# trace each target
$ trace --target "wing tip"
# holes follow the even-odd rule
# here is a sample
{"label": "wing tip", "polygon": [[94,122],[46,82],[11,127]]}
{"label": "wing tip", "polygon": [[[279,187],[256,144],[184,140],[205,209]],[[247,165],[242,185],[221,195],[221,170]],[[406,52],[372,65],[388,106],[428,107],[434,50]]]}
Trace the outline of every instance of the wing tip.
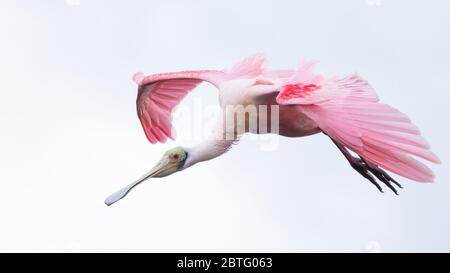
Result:
{"label": "wing tip", "polygon": [[175,141],[176,137],[175,133],[173,128],[171,129],[170,134],[168,134],[160,128],[158,127],[159,130],[161,130],[161,134],[160,135],[156,135],[153,131],[154,131],[154,127],[152,131],[152,128],[146,129],[148,128],[144,127],[144,131],[148,141],[152,144],[156,144],[161,143],[163,144],[167,142],[168,139]]}
{"label": "wing tip", "polygon": [[430,156],[431,154],[431,159],[432,159],[434,160],[429,160],[432,162],[436,164],[441,164],[442,162],[438,156],[430,150],[429,149]]}
{"label": "wing tip", "polygon": [[132,78],[135,83],[136,81],[136,84],[141,85],[141,84],[143,81],[145,77],[145,76],[142,72],[138,72],[134,74]]}
{"label": "wing tip", "polygon": [[237,63],[229,70],[228,69],[228,73],[234,77],[244,77],[248,76],[255,77],[261,75],[265,69],[267,63],[267,59],[264,53],[260,52],[248,56],[243,59]]}

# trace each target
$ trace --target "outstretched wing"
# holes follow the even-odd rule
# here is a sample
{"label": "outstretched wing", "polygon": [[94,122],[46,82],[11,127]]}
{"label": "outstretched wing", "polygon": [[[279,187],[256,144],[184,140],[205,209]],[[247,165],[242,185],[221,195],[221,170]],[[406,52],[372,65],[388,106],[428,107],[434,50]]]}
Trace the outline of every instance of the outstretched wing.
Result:
{"label": "outstretched wing", "polygon": [[389,105],[380,103],[376,94],[369,84],[357,75],[345,77],[336,77],[327,79],[312,73],[313,65],[312,63],[302,65],[295,75],[281,89],[277,97],[277,102],[286,105],[292,104],[300,106],[303,112],[316,122],[323,131],[333,139],[372,163],[400,175],[419,182],[432,182],[434,177],[432,170],[411,156],[419,157],[435,163],[440,162],[437,156],[430,151],[428,144],[420,134],[418,128],[413,125],[408,117]]}
{"label": "outstretched wing", "polygon": [[137,99],[136,103],[138,116],[148,139],[152,144],[159,142],[164,143],[169,138],[174,139],[174,131],[172,127],[172,113],[183,98],[198,85],[204,81],[209,82],[217,86],[223,73],[220,71],[184,71],[180,72],[156,74],[145,77],[141,73],[137,73],[134,77],[139,86]]}
{"label": "outstretched wing", "polygon": [[133,78],[135,82],[139,85],[137,100],[137,112],[146,135],[149,141],[153,144],[159,142],[164,143],[169,138],[174,139],[174,131],[172,127],[172,113],[183,98],[198,85],[205,81],[210,83],[218,87],[221,82],[238,78],[255,77],[262,73],[265,62],[264,56],[260,54],[256,54],[246,58],[227,71],[209,70],[185,71],[169,73],[164,73],[146,76],[141,73],[136,73]]}

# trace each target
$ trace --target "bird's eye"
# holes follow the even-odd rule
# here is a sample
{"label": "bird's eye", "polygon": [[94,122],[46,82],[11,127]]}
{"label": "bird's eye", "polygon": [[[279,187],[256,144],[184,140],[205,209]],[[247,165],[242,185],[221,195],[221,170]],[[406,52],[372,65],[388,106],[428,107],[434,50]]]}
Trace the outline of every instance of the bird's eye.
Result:
{"label": "bird's eye", "polygon": [[179,155],[178,154],[174,154],[176,155],[173,155],[173,159],[178,160],[179,159]]}

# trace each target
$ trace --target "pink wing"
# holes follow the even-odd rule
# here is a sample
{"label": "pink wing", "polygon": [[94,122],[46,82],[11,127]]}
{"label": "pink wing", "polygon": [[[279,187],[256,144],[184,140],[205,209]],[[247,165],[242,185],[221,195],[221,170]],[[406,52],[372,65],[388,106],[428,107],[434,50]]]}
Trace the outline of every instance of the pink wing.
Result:
{"label": "pink wing", "polygon": [[366,81],[356,75],[340,78],[336,77],[329,79],[312,74],[312,64],[302,66],[286,85],[282,87],[276,101],[281,104],[292,104],[299,105],[307,116],[315,121],[323,131],[333,139],[372,163],[400,175],[419,182],[432,182],[434,177],[432,170],[411,156],[416,156],[435,163],[440,162],[437,156],[429,150],[429,146],[418,130],[411,122],[407,116],[386,104],[379,103],[375,92]]}
{"label": "pink wing", "polygon": [[289,70],[287,69],[285,70],[265,70],[263,73],[263,77],[271,79],[271,78],[278,79],[288,79],[297,71],[293,70]]}
{"label": "pink wing", "polygon": [[142,73],[135,74],[133,78],[139,85],[137,100],[137,112],[146,135],[149,141],[153,144],[159,142],[164,143],[169,138],[174,139],[174,131],[172,127],[172,113],[181,100],[191,91],[197,86],[204,81],[209,82],[217,86],[223,73],[222,71],[184,71],[180,72],[156,74],[145,77]]}
{"label": "pink wing", "polygon": [[244,78],[257,77],[262,74],[265,70],[265,66],[267,62],[264,54],[260,53],[256,53],[245,58],[239,62],[234,65],[231,69],[227,71],[227,78],[229,79]]}
{"label": "pink wing", "polygon": [[136,73],[133,77],[134,81],[139,85],[137,101],[137,110],[139,118],[149,141],[153,144],[159,142],[164,143],[169,138],[174,139],[172,124],[172,113],[183,98],[198,85],[204,81],[211,83],[217,87],[222,81],[248,77],[255,77],[261,74],[264,69],[265,59],[263,55],[259,54],[255,54],[248,57],[241,61],[228,71],[207,70],[189,71],[166,73],[145,76],[141,73]]}

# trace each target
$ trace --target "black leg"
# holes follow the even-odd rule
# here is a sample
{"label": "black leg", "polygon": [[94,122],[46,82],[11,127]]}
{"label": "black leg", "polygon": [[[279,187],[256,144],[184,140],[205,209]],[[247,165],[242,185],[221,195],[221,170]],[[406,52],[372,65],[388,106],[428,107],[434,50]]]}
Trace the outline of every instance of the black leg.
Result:
{"label": "black leg", "polygon": [[402,188],[402,186],[390,176],[383,170],[377,166],[363,159],[362,159],[365,163],[369,169],[371,173],[372,173],[382,182],[388,187],[396,194],[398,195],[398,193],[394,186],[391,184],[393,183],[400,188]]}
{"label": "black leg", "polygon": [[353,169],[354,169],[373,184],[377,187],[380,192],[383,192],[382,188],[376,181],[375,177],[384,184],[390,189],[397,195],[398,195],[396,188],[392,185],[394,184],[400,188],[403,187],[383,170],[376,165],[369,162],[363,158],[359,158],[355,157],[342,145],[337,142],[331,138],[333,142],[343,154],[349,162]]}

